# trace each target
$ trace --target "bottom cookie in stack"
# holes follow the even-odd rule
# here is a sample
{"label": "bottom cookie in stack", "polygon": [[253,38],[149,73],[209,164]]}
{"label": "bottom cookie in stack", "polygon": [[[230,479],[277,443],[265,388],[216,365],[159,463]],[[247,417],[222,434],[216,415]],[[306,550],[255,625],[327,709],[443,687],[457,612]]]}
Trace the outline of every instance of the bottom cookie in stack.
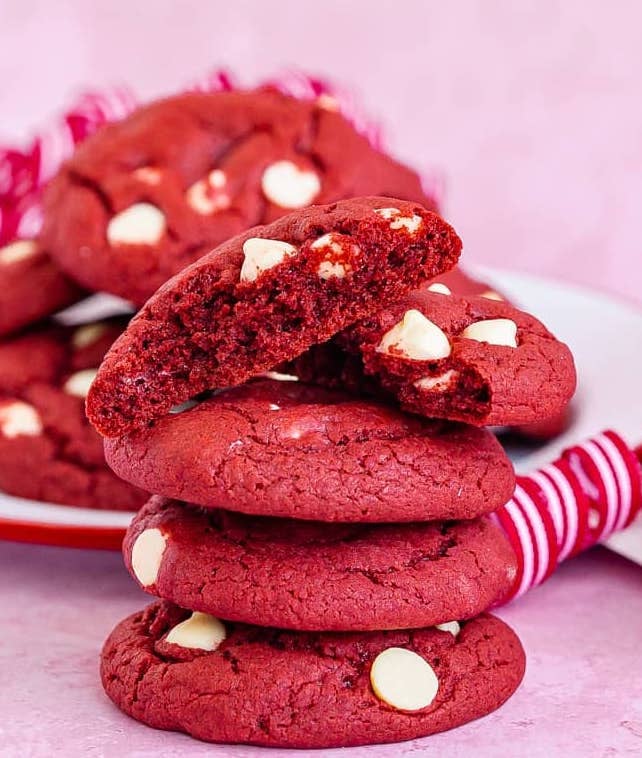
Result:
{"label": "bottom cookie in stack", "polygon": [[503,622],[487,613],[463,623],[451,632],[433,627],[408,631],[345,633],[303,633],[224,622],[206,614],[189,612],[163,600],[121,622],[108,638],[103,649],[101,671],[103,684],[110,698],[127,714],[156,728],[179,730],[206,741],[300,748],[326,748],[408,740],[447,730],[492,712],[509,698],[522,680],[525,664],[523,648],[514,632]]}

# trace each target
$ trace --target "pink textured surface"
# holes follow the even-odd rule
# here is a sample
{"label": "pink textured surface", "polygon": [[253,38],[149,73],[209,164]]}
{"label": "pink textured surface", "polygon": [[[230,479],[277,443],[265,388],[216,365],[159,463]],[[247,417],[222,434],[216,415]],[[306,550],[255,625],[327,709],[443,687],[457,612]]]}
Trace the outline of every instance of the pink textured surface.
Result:
{"label": "pink textured surface", "polygon": [[[549,582],[500,612],[522,638],[528,657],[527,675],[521,689],[502,709],[487,718],[448,733],[410,743],[355,749],[349,755],[370,758],[407,755],[488,756],[502,754],[508,745],[511,755],[533,758],[633,755],[642,754],[642,680],[639,675],[642,632],[642,569],[599,548],[563,566]],[[98,651],[105,635],[118,620],[149,602],[127,576],[119,554],[67,550],[0,543],[0,606],[2,610],[0,654],[0,699],[2,706],[0,753],[5,758],[90,755],[147,758],[182,756],[223,756],[230,758],[283,755],[285,751],[268,751],[256,748],[208,746],[178,734],[157,732],[123,716],[102,693],[98,678]],[[320,755],[301,750],[291,755]],[[340,755],[339,751],[323,751],[324,755]]]}
{"label": "pink textured surface", "polygon": [[555,275],[624,294],[641,301],[642,259],[639,254],[639,206],[642,193],[642,101],[639,96],[642,67],[639,42],[642,6],[633,0],[610,4],[594,0],[525,0],[472,0],[448,3],[420,0],[329,0],[315,4],[290,0],[211,0],[131,0],[127,2],[70,0],[57,4],[53,15],[46,0],[5,0],[0,5],[1,50],[0,55],[0,138],[20,138],[28,128],[42,121],[74,91],[84,86],[128,82],[145,98],[170,91],[217,65],[227,65],[249,81],[292,64],[354,86],[369,110],[382,116],[393,150],[418,166],[441,166],[447,177],[447,212],[466,244],[465,259]]}

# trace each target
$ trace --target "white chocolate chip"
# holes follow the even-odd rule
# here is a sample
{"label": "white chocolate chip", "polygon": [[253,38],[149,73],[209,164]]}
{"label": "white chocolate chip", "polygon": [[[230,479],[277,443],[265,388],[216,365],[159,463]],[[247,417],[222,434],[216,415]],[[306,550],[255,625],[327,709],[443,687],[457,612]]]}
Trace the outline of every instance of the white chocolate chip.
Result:
{"label": "white chocolate chip", "polygon": [[135,170],[133,174],[136,179],[145,184],[153,186],[156,186],[160,183],[162,175],[160,169],[149,166],[145,166]]}
{"label": "white chocolate chip", "polygon": [[144,588],[154,584],[157,578],[166,546],[167,537],[157,528],[151,528],[143,531],[137,538],[132,548],[131,559],[132,568],[135,576]]}
{"label": "white chocolate chip", "polygon": [[285,258],[296,254],[297,250],[294,246],[283,241],[259,238],[250,238],[243,243],[244,260],[240,274],[240,281],[254,281],[264,272],[283,262]]}
{"label": "white chocolate chip", "polygon": [[339,110],[339,104],[337,100],[333,97],[326,93],[322,93],[317,97],[316,102],[317,106],[322,109],[335,112]]}
{"label": "white chocolate chip", "polygon": [[[327,250],[325,259],[320,263],[317,269],[317,274],[321,279],[326,280],[333,278],[343,278],[354,269],[347,258],[345,246],[341,242],[343,236],[330,232],[320,237],[311,244],[311,249],[316,250]],[[348,241],[345,242],[350,245],[352,256],[358,255],[359,251],[358,246]]]}
{"label": "white chocolate chip", "polygon": [[384,219],[389,220],[397,216],[401,213],[400,209],[393,207],[388,207],[384,208],[374,209],[375,213],[383,217]]}
{"label": "white chocolate chip", "polygon": [[451,633],[453,637],[457,637],[461,629],[460,624],[456,621],[452,621],[439,624],[435,626],[438,630]]}
{"label": "white chocolate chip", "polygon": [[370,678],[373,691],[378,698],[397,710],[408,711],[416,711],[428,707],[433,701],[438,693],[439,683],[435,672],[425,659],[413,651],[404,648],[392,647],[383,651],[375,658],[370,671]]}
{"label": "white chocolate chip", "polygon": [[189,618],[183,621],[170,630],[166,637],[166,642],[177,645],[184,648],[205,650],[210,652],[217,649],[226,637],[226,628],[220,620],[208,614],[195,611]]}
{"label": "white chocolate chip", "polygon": [[163,236],[166,229],[165,215],[153,204],[143,202],[135,204],[116,215],[111,219],[107,227],[107,238],[111,246],[124,244],[133,245],[155,245]]}
{"label": "white chocolate chip", "polygon": [[97,369],[85,369],[72,374],[66,381],[63,388],[67,394],[81,398],[86,398],[90,387],[97,373]]}
{"label": "white chocolate chip", "polygon": [[87,347],[90,345],[95,343],[107,330],[107,326],[102,323],[94,323],[81,326],[75,330],[71,338],[72,347],[77,350]]}
{"label": "white chocolate chip", "polygon": [[450,355],[451,349],[447,336],[438,326],[428,319],[419,310],[411,309],[406,312],[402,320],[398,323],[384,335],[376,351],[413,360],[421,361],[442,359]]}
{"label": "white chocolate chip", "polygon": [[435,282],[428,287],[428,291],[439,294],[448,295],[452,294],[450,289],[444,284],[439,282]]}
{"label": "white chocolate chip", "polygon": [[263,374],[264,377],[270,379],[277,381],[292,381],[296,382],[300,380],[297,376],[290,374],[282,373],[274,371],[268,371]]}
{"label": "white chocolate chip", "polygon": [[299,168],[295,163],[287,160],[281,160],[270,165],[264,171],[261,184],[263,193],[271,202],[280,207],[295,209],[304,207],[312,203],[321,190],[321,181],[315,172]]}
{"label": "white chocolate chip", "polygon": [[404,228],[411,234],[414,234],[422,224],[423,220],[419,215],[406,216],[402,215],[400,209],[392,207],[377,209],[374,212],[386,219],[391,221],[390,226],[391,230],[398,230]]}
{"label": "white chocolate chip", "polygon": [[411,234],[413,234],[418,230],[422,223],[422,219],[421,216],[413,214],[411,217],[401,216],[393,220],[390,225],[390,229],[396,230],[404,228]]}
{"label": "white chocolate chip", "polygon": [[488,290],[484,292],[479,296],[488,299],[498,301],[503,301],[504,299],[500,294],[493,290]]}
{"label": "white chocolate chip", "polygon": [[230,207],[231,201],[230,197],[225,190],[227,182],[227,178],[224,172],[218,168],[209,173],[206,178],[198,181],[187,190],[186,197],[187,202],[193,210],[202,215],[207,215],[224,210]]}
{"label": "white chocolate chip", "polygon": [[414,386],[420,390],[438,392],[444,392],[449,389],[458,374],[455,370],[451,369],[438,376],[430,377],[430,376],[422,378],[414,382]]}
{"label": "white chocolate chip", "polygon": [[331,232],[323,235],[315,240],[310,246],[312,250],[321,250],[327,248],[332,251],[339,254],[343,251],[338,237],[335,233]]}
{"label": "white chocolate chip", "polygon": [[333,278],[342,279],[353,269],[350,265],[346,263],[326,261],[322,261],[317,268],[317,273],[320,279],[327,280]]}
{"label": "white chocolate chip", "polygon": [[464,329],[461,336],[465,338],[494,345],[505,346],[515,348],[517,347],[517,326],[513,320],[502,318],[497,319],[492,319],[475,322]]}
{"label": "white chocolate chip", "polygon": [[31,405],[21,401],[14,401],[0,406],[0,434],[6,438],[13,439],[19,436],[39,436],[43,430],[42,422],[36,409]]}
{"label": "white chocolate chip", "polygon": [[269,404],[269,409],[273,411],[277,411],[281,409],[281,408],[278,404],[272,403]]}
{"label": "white chocolate chip", "polygon": [[34,240],[18,240],[0,248],[0,264],[9,265],[26,259],[35,255],[38,251],[38,246]]}

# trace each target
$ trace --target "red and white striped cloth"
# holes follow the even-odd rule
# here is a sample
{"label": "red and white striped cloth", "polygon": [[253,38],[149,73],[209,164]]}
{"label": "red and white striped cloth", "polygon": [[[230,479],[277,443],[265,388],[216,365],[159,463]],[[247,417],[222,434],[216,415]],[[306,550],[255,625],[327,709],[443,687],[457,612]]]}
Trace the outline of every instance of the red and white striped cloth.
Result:
{"label": "red and white striped cloth", "polygon": [[508,503],[493,514],[492,518],[503,528],[518,556],[518,572],[508,600],[518,597],[547,579],[562,561],[596,544],[631,523],[642,506],[642,481],[640,464],[636,455],[614,431],[605,431],[592,439],[566,450],[558,460],[531,474],[518,477],[514,496]]}

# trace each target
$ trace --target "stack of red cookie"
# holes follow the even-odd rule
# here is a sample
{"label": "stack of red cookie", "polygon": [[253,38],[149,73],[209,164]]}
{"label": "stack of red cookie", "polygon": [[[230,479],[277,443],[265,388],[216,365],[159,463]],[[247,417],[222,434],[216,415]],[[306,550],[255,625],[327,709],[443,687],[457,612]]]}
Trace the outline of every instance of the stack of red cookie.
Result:
{"label": "stack of red cookie", "polygon": [[515,483],[511,464],[484,424],[531,422],[559,411],[573,392],[575,377],[571,355],[538,321],[503,302],[482,298],[460,299],[428,283],[457,262],[461,242],[445,221],[416,204],[388,198],[367,198],[308,208],[233,238],[172,279],[150,299],[109,352],[88,394],[88,417],[105,437],[108,463],[125,479],[156,494],[133,521],[124,544],[125,563],[141,586],[161,600],[116,626],[102,652],[102,679],[107,693],[125,712],[155,727],[182,730],[205,740],[299,747],[330,747],[410,739],[447,729],[493,711],[515,691],[524,673],[524,653],[517,637],[504,623],[484,612],[508,593],[515,579],[516,559],[504,535],[484,516],[510,498]]}

